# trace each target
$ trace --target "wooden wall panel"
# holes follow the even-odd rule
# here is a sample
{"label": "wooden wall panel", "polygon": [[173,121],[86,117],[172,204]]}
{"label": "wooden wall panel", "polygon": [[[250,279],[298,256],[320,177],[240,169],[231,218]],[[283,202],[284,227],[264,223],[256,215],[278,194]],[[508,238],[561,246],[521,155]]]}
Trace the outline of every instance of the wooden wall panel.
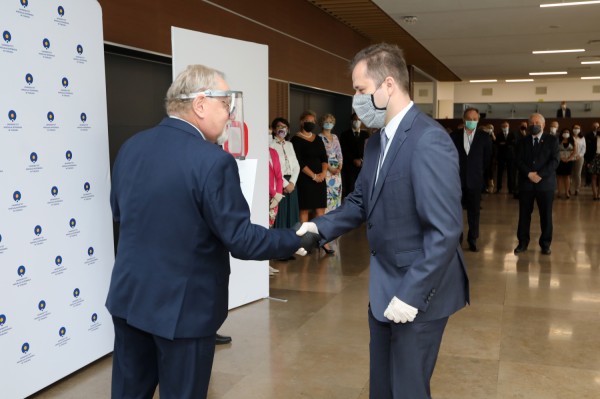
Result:
{"label": "wooden wall panel", "polygon": [[289,120],[289,83],[273,80],[269,80],[269,124],[275,117],[282,117]]}

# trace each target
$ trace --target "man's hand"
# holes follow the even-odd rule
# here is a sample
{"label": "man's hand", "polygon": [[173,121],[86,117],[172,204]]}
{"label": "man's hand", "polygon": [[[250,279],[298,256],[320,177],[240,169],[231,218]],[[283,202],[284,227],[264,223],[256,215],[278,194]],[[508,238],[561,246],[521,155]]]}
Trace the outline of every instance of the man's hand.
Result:
{"label": "man's hand", "polygon": [[533,171],[535,172],[529,172],[528,177],[533,183],[539,183],[542,179],[537,173],[537,172]]}
{"label": "man's hand", "polygon": [[[311,222],[306,222],[301,225],[298,223],[292,228],[296,229],[296,234],[301,237],[301,247],[296,253],[299,255],[304,256],[313,249],[318,247],[321,237],[318,232],[318,229],[315,223]],[[304,254],[300,253],[301,250],[304,250]]]}
{"label": "man's hand", "polygon": [[384,313],[384,316],[388,319],[396,323],[401,323],[412,322],[418,314],[418,309],[411,306],[394,296],[390,302],[387,308]]}

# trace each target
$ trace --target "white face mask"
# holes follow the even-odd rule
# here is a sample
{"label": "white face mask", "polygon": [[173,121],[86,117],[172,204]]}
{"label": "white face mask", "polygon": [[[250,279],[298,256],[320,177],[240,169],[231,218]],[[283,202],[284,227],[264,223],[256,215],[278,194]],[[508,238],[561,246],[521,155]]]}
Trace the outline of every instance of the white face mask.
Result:
{"label": "white face mask", "polygon": [[550,129],[550,133],[554,135],[557,133],[557,129],[559,128],[555,127],[551,127]]}
{"label": "white face mask", "polygon": [[564,138],[569,138],[570,136],[570,134],[568,133],[563,133],[562,136]]}
{"label": "white face mask", "polygon": [[580,133],[580,129],[573,129],[573,133],[576,135],[578,135]]}
{"label": "white face mask", "polygon": [[[385,126],[385,118],[387,109],[387,105],[382,108],[377,107],[374,102],[374,94],[382,86],[380,85],[373,94],[357,94],[353,96],[353,108],[360,120],[369,128],[381,128]],[[389,104],[389,97],[388,102]]]}
{"label": "white face mask", "polygon": [[504,127],[503,126],[502,131],[504,134],[508,134],[509,130],[509,129],[508,127]]}

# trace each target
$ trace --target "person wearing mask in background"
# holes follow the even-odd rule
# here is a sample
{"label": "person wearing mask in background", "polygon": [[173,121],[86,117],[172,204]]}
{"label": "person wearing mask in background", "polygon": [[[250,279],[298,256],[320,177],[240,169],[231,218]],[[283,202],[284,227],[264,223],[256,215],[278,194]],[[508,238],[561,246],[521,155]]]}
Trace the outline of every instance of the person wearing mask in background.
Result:
{"label": "person wearing mask in background", "polygon": [[569,129],[563,129],[561,133],[561,137],[559,145],[560,161],[556,171],[558,187],[558,192],[557,197],[561,199],[561,188],[564,189],[566,199],[570,199],[570,178],[572,171],[574,161],[577,154],[577,148],[574,139],[571,137]]}
{"label": "person wearing mask in background", "polygon": [[459,239],[462,229],[462,217],[460,207],[460,183],[457,154],[452,142],[442,127],[419,110],[409,98],[409,75],[402,51],[395,45],[380,43],[361,50],[351,62],[353,88],[356,92],[353,98],[353,108],[366,126],[381,129],[369,139],[365,152],[365,163],[352,192],[338,209],[301,226],[297,234],[309,231],[320,234],[326,240],[331,240],[365,223],[370,250],[369,306],[368,313],[370,336],[370,399],[430,398],[430,381],[436,362],[443,333],[449,317],[469,302],[468,281]]}
{"label": "person wearing mask in background", "polygon": [[556,169],[560,161],[559,147],[557,137],[543,132],[545,124],[545,119],[541,114],[535,113],[529,117],[528,136],[518,142],[516,163],[519,173],[519,218],[517,234],[518,244],[514,251],[515,256],[527,250],[530,239],[530,231],[531,217],[535,202],[538,206],[541,228],[541,234],[539,242],[542,254],[550,256],[553,229],[552,216],[552,208],[556,183]]}
{"label": "person wearing mask in background", "polygon": [[520,125],[519,129],[515,134],[515,148],[514,175],[513,198],[518,200],[519,196],[519,171],[516,162],[516,155],[518,145],[521,140],[527,137],[528,123],[527,121],[522,121]]}
{"label": "person wearing mask in background", "polygon": [[566,101],[562,101],[560,107],[557,111],[556,114],[556,118],[571,118],[571,111],[568,107],[567,109],[567,105]]}
{"label": "person wearing mask in background", "polygon": [[354,112],[351,117],[352,128],[341,133],[340,142],[343,157],[346,163],[342,171],[342,192],[344,198],[350,194],[354,189],[354,185],[358,175],[362,167],[365,144],[369,136],[368,132],[361,128],[361,121]]}
{"label": "person wearing mask in background", "polygon": [[[272,135],[273,139],[271,142],[270,147],[276,150],[279,156],[283,179],[283,197],[278,205],[278,210],[273,228],[292,228],[299,220],[298,192],[296,189],[296,184],[300,170],[299,164],[292,144],[289,140],[289,123],[285,118],[277,117],[271,123]],[[295,257],[291,257],[279,259],[281,261],[291,260]]]}
{"label": "person wearing mask in background", "polygon": [[600,200],[600,130],[598,127],[598,122],[593,123],[593,130],[586,138],[586,152],[585,161],[590,177],[592,188],[593,200],[596,201]]}
{"label": "person wearing mask in background", "polygon": [[228,316],[229,258],[264,260],[274,257],[285,257],[297,251],[302,254],[318,245],[318,234],[301,241],[293,229],[275,230],[251,223],[250,210],[242,192],[237,163],[233,156],[216,144],[223,142],[226,125],[231,118],[236,100],[221,72],[201,65],[190,65],[176,77],[165,95],[167,116],[156,126],[133,136],[122,145],[113,167],[110,200],[114,221],[119,224],[119,239],[106,302],[106,306],[113,319],[115,334],[112,377],[112,398],[152,398],[158,384],[161,398],[206,398],[214,356],[216,332]]}
{"label": "person wearing mask in background", "polygon": [[[552,121],[550,124],[549,133],[554,136],[557,136],[558,134],[559,125],[558,121]],[[561,139],[559,138],[558,138],[559,140]]]}
{"label": "person wearing mask in background", "polygon": [[328,163],[327,155],[323,141],[317,135],[313,133],[316,127],[316,114],[312,111],[304,111],[300,117],[300,123],[301,131],[294,136],[291,141],[293,145],[300,167],[300,174],[298,180],[299,211],[300,222],[307,222],[309,219],[309,212],[314,209],[316,216],[324,215],[327,203],[326,185],[325,181],[327,173]]}
{"label": "person wearing mask in background", "polygon": [[468,108],[463,112],[464,130],[457,130],[451,134],[451,138],[458,152],[460,177],[462,192],[462,203],[467,212],[468,228],[467,241],[470,251],[474,252],[478,252],[477,241],[479,234],[479,229],[481,202],[481,193],[484,182],[484,171],[489,164],[491,159],[492,144],[489,133],[477,129],[480,116],[478,110],[474,108]]}
{"label": "person wearing mask in background", "polygon": [[[326,213],[340,206],[342,198],[342,180],[340,172],[343,170],[343,157],[339,141],[337,136],[331,133],[335,123],[335,117],[329,113],[323,115],[321,119],[322,132],[320,136],[324,143],[328,159],[328,166],[326,179],[327,193],[327,202]],[[335,251],[329,247],[329,244],[324,244],[322,247],[327,254],[334,254]]]}
{"label": "person wearing mask in background", "polygon": [[514,184],[514,153],[516,136],[510,131],[508,121],[503,121],[501,125],[501,132],[496,135],[496,143],[497,171],[497,190],[498,194],[502,190],[504,170],[506,170],[508,192],[512,195]]}
{"label": "person wearing mask in background", "polygon": [[584,163],[584,158],[586,150],[586,142],[583,134],[581,131],[580,125],[573,125],[573,136],[577,150],[575,161],[573,165],[572,174],[572,190],[573,194],[578,196],[581,185],[583,165]]}
{"label": "person wearing mask in background", "polygon": [[491,155],[490,160],[485,170],[484,175],[486,187],[484,187],[484,191],[488,193],[495,193],[495,186],[494,179],[497,166],[497,149],[495,144],[496,142],[496,136],[494,132],[494,126],[491,124],[486,124],[482,126],[482,130],[489,135],[489,138],[491,142]]}

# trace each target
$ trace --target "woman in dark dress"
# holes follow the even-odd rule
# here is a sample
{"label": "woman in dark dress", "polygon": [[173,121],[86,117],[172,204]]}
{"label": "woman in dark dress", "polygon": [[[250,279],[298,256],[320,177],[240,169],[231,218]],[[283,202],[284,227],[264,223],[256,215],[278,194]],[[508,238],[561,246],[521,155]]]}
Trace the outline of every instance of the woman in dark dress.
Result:
{"label": "woman in dark dress", "polygon": [[327,155],[323,141],[313,132],[316,126],[316,114],[311,111],[305,111],[300,118],[300,123],[301,131],[294,136],[291,141],[293,145],[300,167],[300,172],[297,183],[300,222],[307,222],[309,219],[309,212],[315,209],[315,215],[320,216],[325,213],[327,197],[326,192],[326,177],[328,161]]}

